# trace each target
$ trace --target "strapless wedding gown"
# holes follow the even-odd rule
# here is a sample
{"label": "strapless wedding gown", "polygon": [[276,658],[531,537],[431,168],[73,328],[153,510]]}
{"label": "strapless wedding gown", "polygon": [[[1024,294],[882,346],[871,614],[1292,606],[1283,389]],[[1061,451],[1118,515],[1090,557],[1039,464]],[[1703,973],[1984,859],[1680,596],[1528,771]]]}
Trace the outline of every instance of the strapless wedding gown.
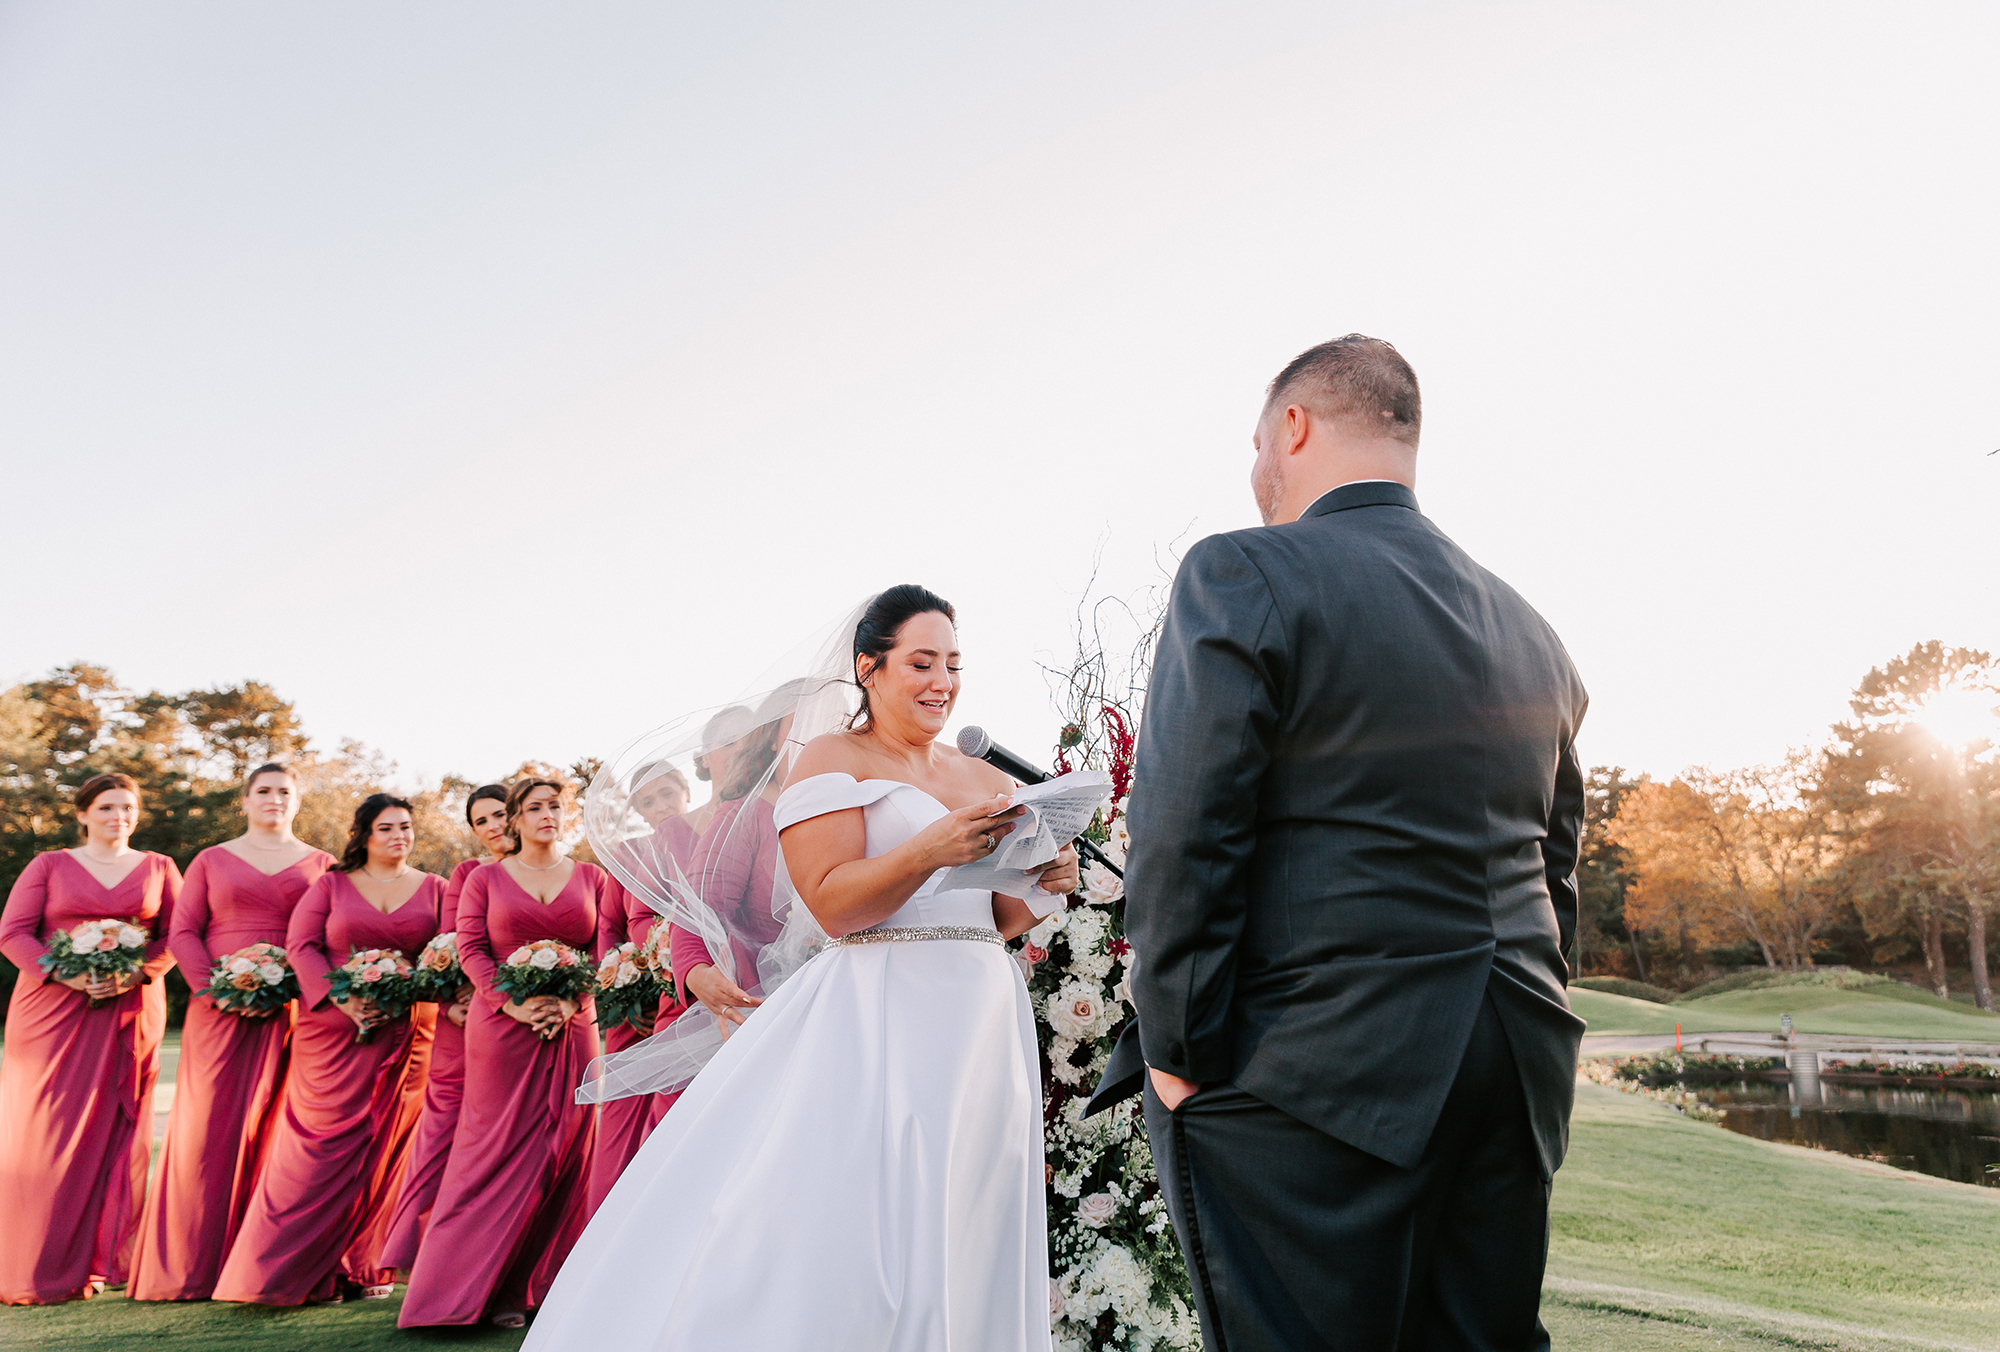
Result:
{"label": "strapless wedding gown", "polygon": [[[1029,998],[1019,969],[998,943],[961,937],[839,944],[811,959],[741,1026],[692,1083],[632,1161],[573,1250],[531,1328],[523,1352],[1012,1352],[1050,1348],[1043,1149],[1037,1048]],[[795,784],[775,806],[778,829],[831,811],[863,807],[870,858],[897,846],[946,813],[944,806],[911,784],[828,773]],[[935,891],[940,873],[877,929],[993,928],[990,892]]]}

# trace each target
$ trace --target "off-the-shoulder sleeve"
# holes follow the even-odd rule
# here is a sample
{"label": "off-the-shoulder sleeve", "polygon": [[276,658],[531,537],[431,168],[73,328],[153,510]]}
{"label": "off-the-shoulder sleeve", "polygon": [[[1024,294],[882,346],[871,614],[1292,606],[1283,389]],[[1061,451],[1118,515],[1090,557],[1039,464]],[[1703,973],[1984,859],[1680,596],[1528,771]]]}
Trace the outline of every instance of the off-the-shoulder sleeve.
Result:
{"label": "off-the-shoulder sleeve", "polygon": [[[159,980],[176,964],[170,945],[171,930],[183,881],[179,868],[170,857],[159,854],[155,885],[159,888],[159,906],[150,920],[152,940],[146,948],[142,971],[153,980]],[[206,977],[206,968],[200,974]]]}
{"label": "off-the-shoulder sleeve", "polygon": [[20,979],[43,983],[49,979],[37,961],[47,949],[41,936],[48,895],[48,878],[56,852],[50,851],[35,856],[16,880],[0,917],[0,952],[20,970]]}
{"label": "off-the-shoulder sleeve", "polygon": [[787,788],[780,796],[773,810],[774,827],[780,832],[800,822],[832,812],[867,807],[899,790],[907,790],[921,794],[921,790],[899,781],[872,778],[861,782],[844,772],[830,772],[807,778]]}
{"label": "off-the-shoulder sleeve", "polygon": [[308,1011],[324,1006],[330,995],[328,977],[332,969],[326,934],[330,912],[334,873],[329,871],[314,882],[292,912],[287,928],[285,948],[301,989],[301,1004]]}

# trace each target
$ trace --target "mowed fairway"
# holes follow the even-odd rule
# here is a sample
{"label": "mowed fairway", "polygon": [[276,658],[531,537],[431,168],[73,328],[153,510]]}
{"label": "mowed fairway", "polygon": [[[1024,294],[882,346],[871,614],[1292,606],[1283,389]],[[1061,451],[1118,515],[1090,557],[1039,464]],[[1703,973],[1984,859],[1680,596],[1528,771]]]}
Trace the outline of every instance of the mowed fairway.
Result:
{"label": "mowed fairway", "polygon": [[1855,990],[1826,986],[1796,986],[1731,992],[1668,1005],[1574,987],[1569,993],[1573,1010],[1587,1021],[1589,1034],[1672,1034],[1678,1024],[1685,1034],[1732,1032],[1778,1033],[1780,1016],[1789,1012],[1799,1033],[1981,1043],[2000,1043],[2000,1017],[1946,1002],[1908,987],[1884,985]]}
{"label": "mowed fairway", "polygon": [[1699,1123],[1646,1099],[1579,1082],[1571,1152],[1554,1185],[1552,1238],[1545,1303],[1557,1345],[1632,1352],[1661,1348],[1802,1346],[1863,1349],[1946,1345],[1992,1352],[2000,1337],[2000,1191],[1927,1178],[1833,1155],[1767,1144]]}

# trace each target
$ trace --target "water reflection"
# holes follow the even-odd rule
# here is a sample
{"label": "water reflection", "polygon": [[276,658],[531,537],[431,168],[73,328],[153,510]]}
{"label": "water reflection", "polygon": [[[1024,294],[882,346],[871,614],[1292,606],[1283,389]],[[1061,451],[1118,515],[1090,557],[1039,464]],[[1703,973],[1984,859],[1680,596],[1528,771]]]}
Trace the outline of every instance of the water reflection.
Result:
{"label": "water reflection", "polygon": [[1722,1110],[1722,1126],[1740,1134],[1839,1152],[1966,1183],[2000,1187],[2000,1176],[1988,1171],[1989,1165],[2000,1165],[2000,1092],[1843,1086],[1815,1081],[1798,1085],[1748,1081],[1687,1086],[1699,1099]]}

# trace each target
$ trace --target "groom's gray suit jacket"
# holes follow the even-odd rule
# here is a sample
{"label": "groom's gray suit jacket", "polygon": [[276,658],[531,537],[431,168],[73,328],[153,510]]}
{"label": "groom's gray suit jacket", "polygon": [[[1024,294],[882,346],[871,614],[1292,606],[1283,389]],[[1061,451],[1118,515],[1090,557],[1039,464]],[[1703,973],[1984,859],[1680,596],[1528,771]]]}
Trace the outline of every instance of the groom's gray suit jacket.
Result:
{"label": "groom's gray suit jacket", "polygon": [[1206,538],[1190,551],[1177,575],[1142,718],[1130,814],[1127,929],[1138,959],[1132,985],[1138,1016],[1119,1044],[1093,1108],[1132,1092],[1144,1062],[1189,1080],[1234,1085],[1335,1138],[1405,1168],[1421,1157],[1490,986],[1518,1065],[1545,1178],[1564,1155],[1581,1023],[1568,1011],[1566,955],[1574,933],[1583,787],[1574,741],[1587,696],[1556,633],[1512,588],[1479,566],[1420,513],[1412,490],[1373,481],[1332,490],[1294,523]]}

